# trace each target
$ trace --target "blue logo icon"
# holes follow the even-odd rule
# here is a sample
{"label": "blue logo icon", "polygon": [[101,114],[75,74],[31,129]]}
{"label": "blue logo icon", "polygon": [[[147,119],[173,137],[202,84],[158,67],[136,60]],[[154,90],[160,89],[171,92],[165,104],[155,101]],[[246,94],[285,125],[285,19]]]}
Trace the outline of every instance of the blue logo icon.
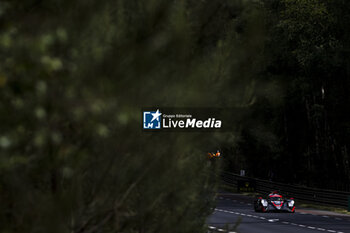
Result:
{"label": "blue logo icon", "polygon": [[143,129],[160,129],[161,127],[161,116],[163,114],[159,112],[159,108],[157,111],[147,111],[143,112]]}

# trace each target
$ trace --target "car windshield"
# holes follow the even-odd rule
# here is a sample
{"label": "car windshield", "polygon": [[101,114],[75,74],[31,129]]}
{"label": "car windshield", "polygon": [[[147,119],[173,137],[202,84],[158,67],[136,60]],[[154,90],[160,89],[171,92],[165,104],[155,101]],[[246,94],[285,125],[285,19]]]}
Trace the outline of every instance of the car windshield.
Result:
{"label": "car windshield", "polygon": [[282,201],[282,198],[280,197],[270,197],[270,200],[273,201]]}

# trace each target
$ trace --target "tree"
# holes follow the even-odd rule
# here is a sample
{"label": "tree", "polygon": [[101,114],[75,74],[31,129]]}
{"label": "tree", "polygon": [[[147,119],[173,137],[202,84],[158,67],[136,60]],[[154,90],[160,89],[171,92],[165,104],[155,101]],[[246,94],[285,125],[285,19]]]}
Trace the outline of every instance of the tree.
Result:
{"label": "tree", "polygon": [[[271,84],[257,100],[252,109],[252,117],[246,124],[240,146],[242,153],[247,155],[247,161],[260,161],[251,163],[254,175],[266,178],[273,171],[276,180],[303,184],[323,188],[346,189],[345,184],[349,182],[348,129],[347,109],[349,98],[348,94],[349,82],[347,67],[348,59],[345,55],[349,44],[347,28],[344,24],[344,18],[348,17],[346,10],[349,6],[342,2],[316,0],[312,1],[294,0],[283,1],[264,1],[264,5],[269,16],[267,20],[269,26],[268,35],[264,56],[267,62],[266,69],[263,73],[263,82]],[[255,169],[262,166],[266,169]]]}
{"label": "tree", "polygon": [[[242,91],[232,94],[251,82],[247,65],[260,46],[260,41],[252,37],[254,14],[243,14],[247,8],[241,4],[234,5],[222,0],[217,7],[227,13],[222,17],[218,11],[213,12],[210,1],[114,1],[110,0],[94,1],[37,1],[28,0],[24,1],[3,1],[0,6],[1,25],[0,48],[1,63],[0,68],[1,103],[0,168],[0,227],[7,232],[191,232],[205,230],[205,220],[211,209],[215,188],[214,165],[207,164],[206,150],[217,142],[210,136],[198,133],[188,134],[168,134],[146,133],[141,131],[141,106],[229,106],[249,103],[250,95]],[[249,40],[243,41],[238,38],[232,21],[237,20],[239,14],[249,19],[246,33]],[[208,96],[208,91],[218,93],[215,98]],[[245,63],[241,70],[236,69]]]}

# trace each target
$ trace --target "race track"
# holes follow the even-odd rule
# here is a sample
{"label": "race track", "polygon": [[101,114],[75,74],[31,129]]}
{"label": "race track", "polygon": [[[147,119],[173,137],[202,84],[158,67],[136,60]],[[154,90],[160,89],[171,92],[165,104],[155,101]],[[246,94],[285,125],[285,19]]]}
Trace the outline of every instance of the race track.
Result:
{"label": "race track", "polygon": [[[211,216],[206,220],[209,228],[209,232],[227,232],[250,233],[318,233],[322,232],[339,233],[350,233],[350,215],[338,214],[333,212],[308,209],[300,209],[297,204],[296,213],[258,213],[253,210],[253,198],[237,194],[227,193],[222,192],[218,194],[216,207]],[[233,227],[239,220],[240,222],[238,226],[235,230]]]}

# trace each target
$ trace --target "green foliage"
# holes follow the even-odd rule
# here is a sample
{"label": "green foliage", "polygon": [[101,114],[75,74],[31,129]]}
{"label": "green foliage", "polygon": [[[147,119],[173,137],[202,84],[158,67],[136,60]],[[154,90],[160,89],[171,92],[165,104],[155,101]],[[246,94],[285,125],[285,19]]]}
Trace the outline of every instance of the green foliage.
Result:
{"label": "green foliage", "polygon": [[0,229],[5,232],[205,232],[205,218],[210,212],[215,191],[215,178],[213,174],[217,166],[206,161],[206,152],[219,141],[210,135],[194,134],[177,134],[145,133],[141,131],[141,106],[212,106],[231,107],[251,104],[254,86],[253,79],[255,71],[249,68],[262,47],[262,28],[253,21],[262,16],[256,4],[202,1],[138,1],[134,0],[70,1],[3,1],[0,5],[0,59],[1,116],[0,135]]}

